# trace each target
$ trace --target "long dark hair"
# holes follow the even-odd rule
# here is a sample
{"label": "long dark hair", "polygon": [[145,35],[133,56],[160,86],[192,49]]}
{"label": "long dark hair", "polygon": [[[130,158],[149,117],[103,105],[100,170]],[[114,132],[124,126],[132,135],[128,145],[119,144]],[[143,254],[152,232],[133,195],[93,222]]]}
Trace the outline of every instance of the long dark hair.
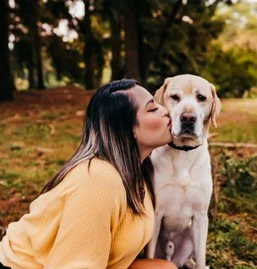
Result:
{"label": "long dark hair", "polygon": [[141,164],[138,146],[134,137],[133,128],[138,124],[136,115],[138,108],[133,99],[133,95],[126,91],[138,85],[137,81],[130,79],[124,79],[117,81],[113,81],[99,88],[90,100],[86,113],[83,128],[82,138],[79,146],[77,150],[74,154],[43,188],[42,194],[50,190],[60,183],[68,172],[79,163],[86,160],[90,160],[95,157],[105,160],[114,166],[121,175],[126,192],[128,205],[135,214],[143,215],[144,183],[145,182],[150,193],[154,204],[154,197],[152,184],[153,168],[150,158],[148,156]]}

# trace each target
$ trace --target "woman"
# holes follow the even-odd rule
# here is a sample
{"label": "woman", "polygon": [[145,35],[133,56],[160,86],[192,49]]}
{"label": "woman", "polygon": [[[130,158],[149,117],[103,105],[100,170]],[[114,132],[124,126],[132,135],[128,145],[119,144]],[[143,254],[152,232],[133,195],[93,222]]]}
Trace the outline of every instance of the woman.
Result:
{"label": "woman", "polygon": [[135,260],[136,256],[144,247],[152,236],[154,222],[153,199],[153,191],[151,180],[153,169],[149,156],[154,148],[169,143],[172,139],[170,131],[171,121],[165,108],[156,103],[150,93],[140,86],[133,80],[124,79],[119,81],[114,81],[100,88],[94,95],[89,103],[84,124],[81,143],[77,151],[46,185],[41,194],[30,206],[30,213],[25,215],[18,221],[9,225],[6,235],[0,244],[0,262],[5,266],[15,269],[65,269],[86,268],[97,269],[108,268],[123,269],[127,268],[134,269],[162,269],[175,268],[172,264],[162,260]]}

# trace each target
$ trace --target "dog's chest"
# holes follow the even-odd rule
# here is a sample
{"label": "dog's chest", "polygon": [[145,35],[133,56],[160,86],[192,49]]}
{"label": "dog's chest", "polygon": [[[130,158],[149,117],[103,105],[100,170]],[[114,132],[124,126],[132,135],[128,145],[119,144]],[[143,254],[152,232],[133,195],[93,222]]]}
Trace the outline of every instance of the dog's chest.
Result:
{"label": "dog's chest", "polygon": [[166,230],[173,231],[183,230],[187,227],[195,213],[195,212],[204,210],[208,208],[209,203],[212,190],[212,184],[209,155],[205,153],[201,154],[197,159],[193,155],[181,154],[175,157],[169,154],[168,150],[160,152],[161,149],[154,154],[152,159],[155,167],[155,173],[154,186],[156,198],[156,211],[161,213],[164,217],[163,222]]}
{"label": "dog's chest", "polygon": [[203,207],[207,209],[209,200],[202,186],[193,185],[189,184],[185,186],[177,184],[167,184],[156,196],[156,210],[162,211],[163,217],[163,223],[166,230],[175,231],[183,231],[189,224],[196,211],[201,211]]}
{"label": "dog's chest", "polygon": [[170,179],[168,182],[171,182],[172,185],[180,186],[182,189],[186,189],[183,187],[185,187],[191,184],[192,186],[192,177],[187,169],[181,169],[178,171],[174,171],[174,170],[171,172]]}

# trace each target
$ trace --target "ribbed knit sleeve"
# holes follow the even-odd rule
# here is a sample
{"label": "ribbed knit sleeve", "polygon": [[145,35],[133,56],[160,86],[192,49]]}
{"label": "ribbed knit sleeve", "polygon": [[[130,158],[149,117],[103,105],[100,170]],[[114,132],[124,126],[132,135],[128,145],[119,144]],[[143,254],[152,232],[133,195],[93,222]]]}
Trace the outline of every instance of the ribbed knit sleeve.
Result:
{"label": "ribbed knit sleeve", "polygon": [[89,174],[81,179],[76,189],[70,194],[66,198],[63,214],[61,218],[57,235],[55,241],[46,261],[44,268],[49,269],[76,269],[80,268],[95,269],[103,269],[107,267],[111,247],[111,243],[119,224],[120,220],[125,213],[126,205],[126,200],[125,191],[119,174],[109,165],[102,167],[93,164],[93,168],[89,170]]}

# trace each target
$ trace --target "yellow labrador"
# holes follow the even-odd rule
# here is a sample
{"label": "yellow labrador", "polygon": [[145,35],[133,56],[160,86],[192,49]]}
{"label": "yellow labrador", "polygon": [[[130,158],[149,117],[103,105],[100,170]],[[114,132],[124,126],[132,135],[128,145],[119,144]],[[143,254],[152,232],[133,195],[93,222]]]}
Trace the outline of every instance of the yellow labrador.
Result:
{"label": "yellow labrador", "polygon": [[156,222],[154,235],[147,247],[147,258],[164,258],[173,262],[179,267],[185,265],[190,268],[201,269],[207,268],[205,259],[206,253],[206,243],[208,227],[208,220],[207,213],[212,192],[212,183],[210,159],[208,150],[207,137],[210,121],[216,128],[216,119],[220,110],[220,101],[216,94],[215,87],[206,80],[198,76],[185,74],[166,79],[163,86],[155,93],[156,101],[165,106],[169,111],[172,121],[172,126],[173,142],[168,145],[163,146],[153,151],[151,157],[155,170],[154,188],[156,197]]}

